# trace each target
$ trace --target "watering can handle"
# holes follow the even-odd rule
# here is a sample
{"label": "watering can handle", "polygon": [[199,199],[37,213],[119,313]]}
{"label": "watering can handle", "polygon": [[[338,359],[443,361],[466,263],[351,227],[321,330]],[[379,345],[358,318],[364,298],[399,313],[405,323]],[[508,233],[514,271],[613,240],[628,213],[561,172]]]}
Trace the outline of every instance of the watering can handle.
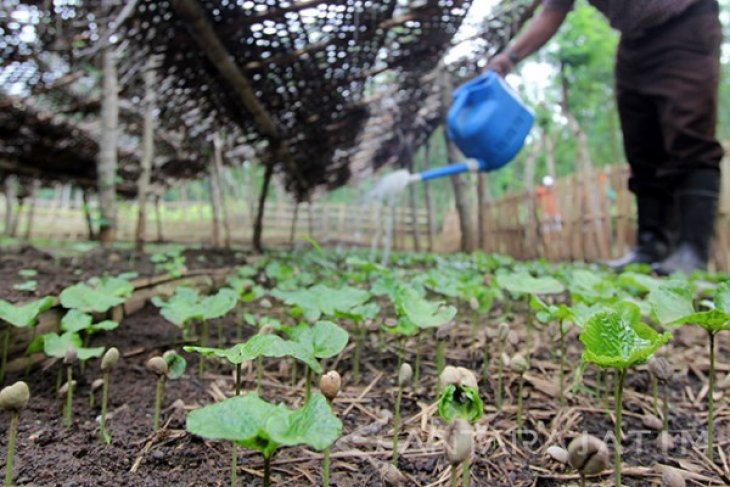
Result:
{"label": "watering can handle", "polygon": [[447,122],[447,132],[450,139],[453,139],[453,130],[451,127],[455,126],[458,121],[458,118],[464,107],[469,101],[474,93],[473,90],[467,89],[470,85],[483,83],[489,81],[495,76],[500,76],[494,71],[491,70],[484,73],[458,88],[454,93],[454,101],[450,110]]}

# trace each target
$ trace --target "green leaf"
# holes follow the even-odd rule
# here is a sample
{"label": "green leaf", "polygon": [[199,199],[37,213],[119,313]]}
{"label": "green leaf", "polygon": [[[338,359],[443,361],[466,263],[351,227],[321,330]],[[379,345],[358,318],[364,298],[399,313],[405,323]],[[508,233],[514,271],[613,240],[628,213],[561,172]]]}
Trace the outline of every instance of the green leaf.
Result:
{"label": "green leaf", "polygon": [[188,432],[207,439],[232,441],[247,448],[259,451],[268,459],[280,445],[291,446],[303,444],[318,450],[323,450],[332,444],[341,435],[342,423],[332,412],[325,398],[320,393],[314,393],[308,402],[300,409],[292,410],[283,405],[274,405],[263,400],[254,393],[250,393],[243,396],[236,396],[191,412],[187,415],[186,428]]}
{"label": "green leaf", "polygon": [[319,284],[307,289],[293,291],[273,290],[272,295],[286,304],[291,306],[295,306],[301,309],[306,320],[312,322],[319,320],[323,316],[336,316],[336,313],[347,313],[352,309],[363,304],[371,298],[370,292],[347,286],[337,289]]}
{"label": "green leaf", "polygon": [[86,331],[92,334],[104,331],[111,331],[116,329],[119,327],[119,323],[115,321],[111,320],[106,320],[99,323],[93,325]]}
{"label": "green leaf", "polygon": [[421,329],[412,322],[412,321],[405,317],[400,317],[394,326],[389,326],[385,324],[385,323],[381,325],[381,329],[389,333],[396,335],[409,337],[417,335]]}
{"label": "green leaf", "polygon": [[648,299],[652,306],[653,315],[657,322],[665,326],[669,326],[676,323],[684,317],[692,314],[695,312],[693,304],[693,295],[688,283],[681,281],[667,281],[650,292]]}
{"label": "green leaf", "polygon": [[[88,284],[80,283],[64,289],[59,297],[62,306],[69,309],[76,309],[88,313],[104,313],[113,307],[124,303],[124,298],[118,296],[113,294],[109,294],[96,288],[92,288]],[[128,284],[128,282],[122,281]]]}
{"label": "green leaf", "polygon": [[128,298],[134,291],[134,286],[128,281],[130,280],[117,277],[103,277],[103,278],[91,281],[92,285],[95,285],[97,291],[106,295],[122,298]]}
{"label": "green leaf", "polygon": [[484,410],[483,403],[479,395],[478,389],[470,387],[462,387],[450,384],[441,393],[438,404],[438,411],[440,416],[447,422],[453,422],[456,418],[461,418],[473,423],[477,421],[482,417]]}
{"label": "green leaf", "polygon": [[497,282],[500,287],[514,294],[558,294],[565,291],[565,287],[557,280],[551,277],[542,277],[536,278],[526,272],[517,272],[519,273],[501,274],[497,276]]}
{"label": "green leaf", "polygon": [[77,309],[70,309],[61,320],[60,326],[62,331],[79,333],[80,332],[88,329],[92,325],[93,317]]}
{"label": "green leaf", "polygon": [[20,292],[36,292],[38,283],[36,280],[29,280],[19,284],[13,285],[13,289]]}
{"label": "green leaf", "polygon": [[341,353],[347,345],[349,339],[349,335],[347,331],[341,327],[329,321],[319,321],[313,327],[307,324],[303,324],[291,329],[291,339],[302,346],[316,358],[320,359],[333,357]]}
{"label": "green leaf", "polygon": [[710,311],[693,313],[678,320],[675,324],[690,324],[697,325],[713,333],[730,330],[730,315],[727,314],[719,310],[715,309]]}
{"label": "green leaf", "polygon": [[202,313],[203,319],[208,320],[219,318],[224,316],[234,309],[238,301],[239,296],[233,289],[227,288],[222,288],[215,295],[204,298],[200,305],[202,309]]}
{"label": "green leaf", "polygon": [[430,302],[425,299],[415,290],[408,286],[402,286],[396,295],[396,310],[399,316],[405,318],[419,328],[435,328],[446,324],[453,320],[457,312],[456,308],[452,306],[445,306],[440,302]]}
{"label": "green leaf", "polygon": [[285,340],[275,335],[256,335],[244,343],[239,344],[227,349],[186,346],[184,351],[198,353],[204,356],[223,359],[233,364],[238,364],[250,361],[260,357],[266,357],[279,358],[287,356],[293,357],[305,363],[316,373],[321,373],[322,369],[319,363],[312,353],[296,342]]}
{"label": "green leaf", "polygon": [[653,356],[661,346],[671,341],[672,337],[670,333],[660,334],[643,323],[631,323],[624,314],[614,311],[601,311],[591,317],[583,328],[580,338],[586,349],[583,355],[584,361],[608,368],[626,369],[634,365],[643,363]]}
{"label": "green leaf", "polygon": [[271,438],[279,444],[287,446],[306,445],[321,451],[333,444],[340,437],[342,430],[342,423],[332,412],[330,407],[323,395],[315,392],[302,408],[292,411],[281,409],[277,410],[267,422],[267,430]]}
{"label": "green leaf", "polygon": [[37,276],[38,272],[37,270],[33,269],[22,269],[17,273],[22,277],[28,278]]}
{"label": "green leaf", "polygon": [[654,277],[642,274],[631,272],[623,272],[618,278],[618,283],[624,287],[624,288],[637,290],[640,293],[647,293],[652,291],[662,285],[663,281]]}
{"label": "green leaf", "polygon": [[177,380],[183,376],[187,367],[187,362],[185,358],[174,351],[170,350],[163,354],[163,358],[168,366],[168,372],[167,377],[172,380]]}
{"label": "green leaf", "polygon": [[71,332],[67,332],[59,336],[57,333],[50,333],[43,336],[44,353],[49,357],[64,358],[69,348],[73,348],[77,350],[82,347],[82,342],[81,338],[77,333]]}
{"label": "green leaf", "polygon": [[54,305],[54,299],[50,297],[46,297],[24,305],[14,305],[4,300],[0,300],[0,320],[1,320],[15,327],[24,328],[35,326],[38,316],[49,309]]}
{"label": "green leaf", "polygon": [[724,281],[718,285],[715,294],[714,300],[716,309],[722,312],[730,315],[730,281]]}

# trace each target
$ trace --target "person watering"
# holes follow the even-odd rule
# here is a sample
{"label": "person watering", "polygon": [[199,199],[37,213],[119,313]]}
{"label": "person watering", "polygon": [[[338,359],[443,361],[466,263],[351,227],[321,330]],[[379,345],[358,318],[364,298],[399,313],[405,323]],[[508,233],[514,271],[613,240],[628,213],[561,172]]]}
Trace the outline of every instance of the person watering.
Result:
{"label": "person watering", "polygon": [[[717,0],[588,0],[607,17],[612,26],[622,33],[616,63],[616,94],[626,156],[631,169],[629,188],[636,197],[638,213],[637,241],[633,250],[623,257],[607,264],[619,271],[631,263],[651,264],[657,273],[666,275],[679,271],[688,274],[696,270],[705,270],[708,264],[720,189],[720,166],[723,150],[716,137],[716,127],[722,34]],[[544,0],[542,8],[523,34],[507,49],[490,60],[487,67],[505,76],[523,59],[538,50],[556,33],[574,4],[574,0]],[[676,242],[671,238],[675,208],[678,232]]]}

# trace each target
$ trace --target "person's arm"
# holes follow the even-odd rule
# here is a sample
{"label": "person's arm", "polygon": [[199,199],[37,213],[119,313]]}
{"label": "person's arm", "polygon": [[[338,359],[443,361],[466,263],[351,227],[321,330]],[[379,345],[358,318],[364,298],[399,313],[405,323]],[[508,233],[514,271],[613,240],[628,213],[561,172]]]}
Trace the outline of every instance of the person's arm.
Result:
{"label": "person's arm", "polygon": [[526,31],[506,50],[492,58],[486,68],[498,72],[501,76],[505,76],[512,71],[518,62],[537,51],[547,43],[555,34],[567,16],[567,11],[547,8],[543,8],[535,19],[531,22]]}

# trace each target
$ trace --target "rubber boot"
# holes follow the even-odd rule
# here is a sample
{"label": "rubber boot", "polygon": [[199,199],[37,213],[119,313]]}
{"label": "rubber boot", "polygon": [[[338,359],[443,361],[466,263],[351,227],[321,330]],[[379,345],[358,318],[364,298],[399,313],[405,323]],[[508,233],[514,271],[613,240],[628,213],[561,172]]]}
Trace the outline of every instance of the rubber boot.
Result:
{"label": "rubber boot", "polygon": [[716,170],[706,169],[691,173],[680,186],[677,192],[676,199],[678,207],[679,223],[679,238],[677,247],[666,259],[652,268],[659,275],[665,276],[679,272],[689,275],[696,271],[706,271],[710,256],[710,249],[714,231],[718,205],[720,182],[720,173]]}
{"label": "rubber boot", "polygon": [[667,197],[659,197],[652,195],[637,195],[637,206],[638,220],[637,245],[623,257],[604,263],[614,271],[621,272],[629,265],[636,264],[655,264],[666,258],[670,249],[670,241],[668,231],[670,225],[672,206],[671,200]]}

